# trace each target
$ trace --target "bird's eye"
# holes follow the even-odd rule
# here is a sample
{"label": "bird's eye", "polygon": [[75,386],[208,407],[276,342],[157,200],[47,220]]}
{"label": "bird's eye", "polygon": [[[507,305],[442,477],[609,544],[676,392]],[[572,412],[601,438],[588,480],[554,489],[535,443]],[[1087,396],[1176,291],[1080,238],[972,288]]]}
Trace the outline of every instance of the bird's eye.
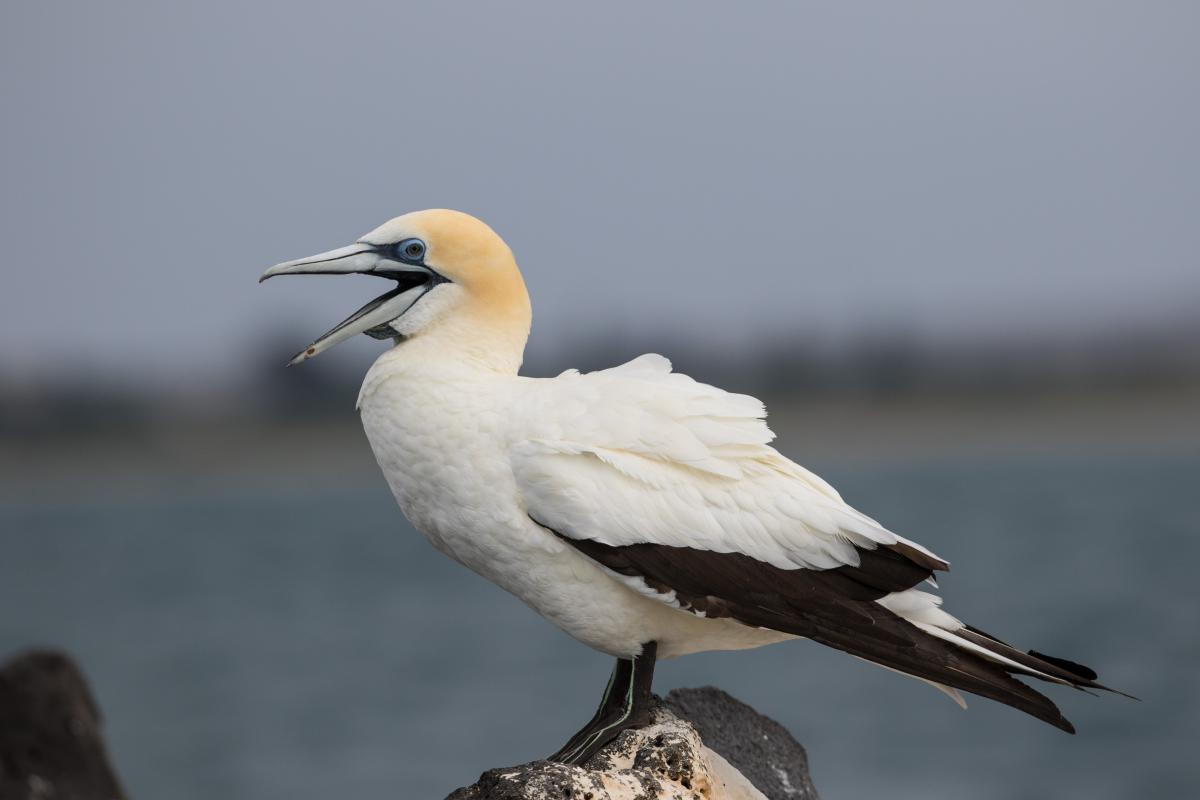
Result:
{"label": "bird's eye", "polygon": [[395,245],[395,251],[398,256],[405,260],[412,261],[418,261],[425,255],[426,249],[426,245],[421,241],[417,239],[407,239]]}

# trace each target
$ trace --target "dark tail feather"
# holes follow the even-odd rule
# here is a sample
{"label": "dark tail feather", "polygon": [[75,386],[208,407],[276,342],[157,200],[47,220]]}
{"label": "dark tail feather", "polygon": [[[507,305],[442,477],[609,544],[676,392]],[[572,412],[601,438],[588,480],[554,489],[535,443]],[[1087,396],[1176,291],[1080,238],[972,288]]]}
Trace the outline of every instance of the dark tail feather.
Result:
{"label": "dark tail feather", "polygon": [[1049,698],[1012,677],[1002,666],[910,626],[912,630],[913,646],[902,650],[880,645],[856,632],[847,634],[839,632],[822,631],[814,640],[910,675],[942,684],[990,699],[1020,710],[1068,733],[1075,733],[1074,727]]}
{"label": "dark tail feather", "polygon": [[1055,666],[1078,677],[1090,682],[1094,682],[1098,677],[1097,673],[1090,668],[1069,660],[1051,656],[1031,650],[1027,652],[1029,656]]}
{"label": "dark tail feather", "polygon": [[1033,650],[1026,652],[1019,650],[991,635],[971,626],[965,626],[955,634],[1016,662],[1031,671],[1022,673],[1044,680],[1048,674],[1057,682],[1081,689],[1093,689],[1112,693],[1136,700],[1134,696],[1101,684],[1097,682],[1097,673],[1088,667],[1066,659],[1043,654]]}
{"label": "dark tail feather", "polygon": [[900,672],[984,697],[1015,708],[1069,733],[1076,730],[1050,699],[1014,678],[1001,665],[925,632],[875,602],[853,603],[853,615],[839,604],[809,606],[792,615],[761,607],[736,606],[733,616],[747,623],[799,635]]}

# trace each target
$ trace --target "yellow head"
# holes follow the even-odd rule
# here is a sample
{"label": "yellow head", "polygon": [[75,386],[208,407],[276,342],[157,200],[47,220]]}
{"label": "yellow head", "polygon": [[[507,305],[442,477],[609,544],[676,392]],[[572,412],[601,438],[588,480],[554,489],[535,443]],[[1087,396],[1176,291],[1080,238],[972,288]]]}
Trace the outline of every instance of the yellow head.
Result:
{"label": "yellow head", "polygon": [[369,274],[392,279],[397,285],[393,290],[371,301],[298,354],[291,363],[301,362],[361,332],[375,337],[403,339],[425,335],[437,330],[453,328],[455,337],[479,338],[484,347],[490,342],[501,348],[523,348],[529,329],[531,314],[527,291],[511,251],[501,238],[482,221],[461,212],[437,209],[410,213],[390,220],[346,247],[277,265],[267,270],[260,280],[282,274]]}

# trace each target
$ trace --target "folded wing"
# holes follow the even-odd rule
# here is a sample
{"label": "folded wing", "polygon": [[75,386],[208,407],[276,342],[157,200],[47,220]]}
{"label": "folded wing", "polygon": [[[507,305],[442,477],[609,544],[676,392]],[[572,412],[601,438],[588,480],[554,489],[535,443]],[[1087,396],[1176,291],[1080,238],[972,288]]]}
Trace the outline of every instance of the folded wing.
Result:
{"label": "folded wing", "polygon": [[1024,653],[963,624],[940,609],[940,598],[913,588],[949,564],[919,545],[898,536],[846,504],[830,485],[773,450],[762,404],[753,397],[728,393],[671,371],[667,359],[649,354],[616,368],[588,374],[566,373],[551,381],[540,381],[524,408],[523,437],[512,443],[512,461],[518,486],[531,518],[613,573],[642,583],[647,594],[701,615],[733,618],[745,624],[807,637],[933,684],[957,697],[951,686],[1007,703],[1065,730],[1073,730],[1051,701],[1010,676],[1014,672],[1068,685],[1098,687],[1090,670],[1063,660]]}

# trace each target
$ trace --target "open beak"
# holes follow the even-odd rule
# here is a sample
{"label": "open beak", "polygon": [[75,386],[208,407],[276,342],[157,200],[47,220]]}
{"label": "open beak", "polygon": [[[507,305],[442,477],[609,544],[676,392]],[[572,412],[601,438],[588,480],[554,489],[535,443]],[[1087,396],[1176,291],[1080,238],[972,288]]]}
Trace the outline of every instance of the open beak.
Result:
{"label": "open beak", "polygon": [[427,267],[393,260],[385,247],[360,242],[313,256],[275,265],[263,273],[258,282],[280,275],[311,274],[367,274],[387,278],[397,282],[395,288],[369,302],[290,359],[289,366],[311,358],[360,332],[386,339],[397,334],[387,325],[409,310],[426,292],[445,279]]}

